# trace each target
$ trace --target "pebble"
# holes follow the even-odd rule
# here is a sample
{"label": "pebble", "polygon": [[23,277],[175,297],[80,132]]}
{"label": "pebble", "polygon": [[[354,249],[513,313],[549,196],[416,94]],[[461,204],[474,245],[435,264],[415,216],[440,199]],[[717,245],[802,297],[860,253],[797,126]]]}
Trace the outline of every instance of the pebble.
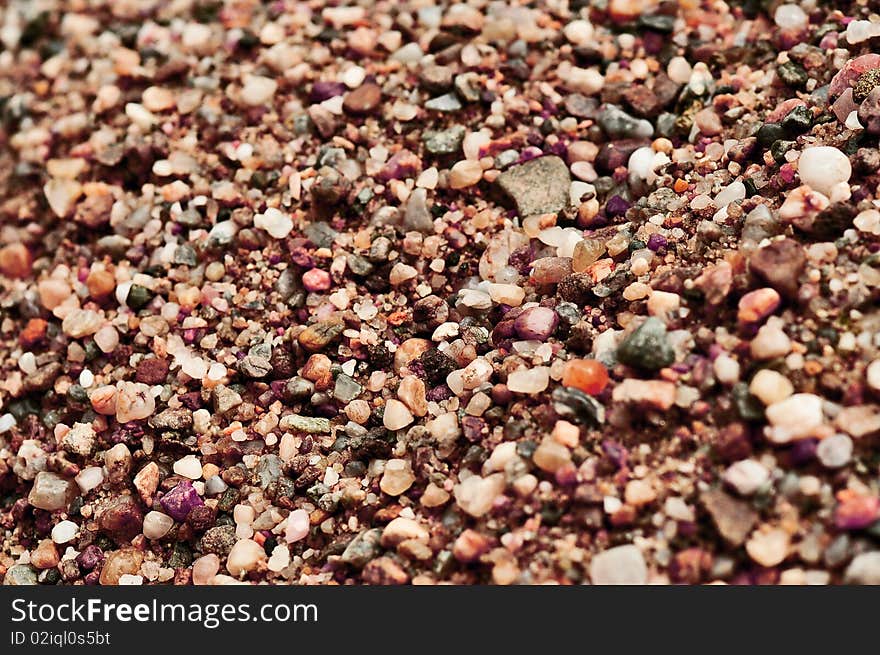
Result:
{"label": "pebble", "polygon": [[739,301],[737,318],[740,323],[755,323],[760,321],[775,312],[781,303],[781,298],[779,294],[775,289],[769,288],[762,288],[750,292],[744,295]]}
{"label": "pebble", "polygon": [[310,527],[310,521],[308,513],[302,509],[295,509],[288,515],[285,533],[285,540],[288,544],[303,540],[308,536]]}
{"label": "pebble", "polygon": [[76,309],[66,315],[62,322],[62,330],[65,334],[74,338],[80,338],[95,334],[99,329],[103,322],[103,318],[98,312],[91,310]]}
{"label": "pebble", "polygon": [[230,551],[227,558],[226,567],[229,573],[234,577],[238,578],[247,573],[254,571],[267,561],[267,556],[263,547],[256,542],[250,539],[242,539],[237,541]]}
{"label": "pebble", "polygon": [[573,387],[593,396],[600,394],[605,389],[609,382],[609,375],[605,366],[596,360],[588,359],[574,359],[566,362],[563,371],[562,384],[569,387]]}
{"label": "pebble", "polygon": [[782,4],[776,7],[774,14],[774,22],[781,28],[785,30],[799,30],[807,26],[808,22],[808,16],[800,6],[796,4]]}
{"label": "pebble", "polygon": [[66,218],[73,210],[82,193],[82,186],[75,180],[52,178],[44,185],[43,190],[48,204],[53,213],[59,218]]}
{"label": "pebble", "polygon": [[491,283],[487,285],[487,291],[493,303],[504,304],[514,307],[520,306],[524,300],[525,294],[525,290],[521,287],[511,284]]}
{"label": "pebble", "polygon": [[760,328],[756,336],[750,343],[750,350],[752,357],[758,360],[769,360],[786,356],[791,350],[792,346],[791,341],[778,324],[774,323],[768,323]]}
{"label": "pebble", "polygon": [[639,405],[649,409],[665,411],[671,408],[676,399],[676,386],[671,382],[627,378],[613,388],[612,397],[615,402]]}
{"label": "pebble", "polygon": [[385,493],[391,496],[399,496],[407,491],[415,481],[415,477],[410,464],[407,460],[399,459],[391,459],[386,462],[384,472],[379,485],[381,490]]}
{"label": "pebble", "polygon": [[798,173],[802,182],[811,188],[827,196],[831,196],[836,186],[849,181],[852,173],[852,168],[848,157],[835,147],[827,146],[815,146],[804,149],[798,160]]}
{"label": "pebble", "polygon": [[571,454],[567,447],[563,445],[553,438],[548,436],[543,439],[533,454],[532,459],[535,465],[542,470],[549,473],[555,473],[561,468],[571,463]]}
{"label": "pebble", "polygon": [[844,574],[844,583],[854,585],[876,585],[880,584],[880,551],[870,551],[856,555],[847,567]]}
{"label": "pebble", "polygon": [[394,549],[403,542],[409,540],[415,540],[424,543],[428,543],[431,534],[415,520],[403,517],[397,517],[390,522],[385,528],[382,533],[381,540],[381,545],[385,548]]}
{"label": "pebble", "polygon": [[500,473],[495,473],[483,478],[475,475],[467,478],[455,486],[453,490],[457,506],[463,511],[473,517],[478,518],[484,515],[490,511],[495,500],[503,491],[505,486],[504,475]]}
{"label": "pebble", "polygon": [[746,544],[746,550],[752,560],[764,567],[771,567],[779,565],[787,557],[790,541],[788,533],[781,529],[776,528],[764,531],[759,530],[752,534]]}
{"label": "pebble", "polygon": [[376,109],[381,101],[382,93],[381,89],[377,84],[373,83],[367,82],[347,94],[343,102],[343,109],[348,113],[359,115],[369,113]]}
{"label": "pebble", "polygon": [[52,528],[51,535],[52,541],[57,544],[65,544],[74,540],[79,532],[79,526],[72,521],[68,520],[61,521]]}
{"label": "pebble", "polygon": [[81,492],[85,494],[98,487],[104,482],[104,474],[101,467],[94,466],[84,468],[76,475],[74,479]]}
{"label": "pebble", "polygon": [[628,505],[639,508],[652,503],[656,500],[657,495],[650,481],[641,479],[635,479],[628,482],[625,488],[624,499]]}
{"label": "pebble", "polygon": [[469,160],[462,160],[454,164],[450,170],[449,179],[450,188],[455,189],[463,189],[475,185],[481,181],[483,174],[483,169],[479,161]]}
{"label": "pebble", "polygon": [[51,512],[58,510],[66,509],[77,495],[74,483],[55,473],[44,471],[37,473],[27,500],[33,507]]}
{"label": "pebble", "polygon": [[290,216],[276,208],[270,207],[263,212],[254,216],[254,226],[265,231],[271,236],[276,239],[283,239],[289,235],[293,228],[293,222]]}
{"label": "pebble", "polygon": [[155,401],[150,387],[142,383],[121,381],[117,383],[116,406],[116,419],[121,423],[145,419],[151,416],[155,410]]}
{"label": "pebble", "polygon": [[202,477],[202,464],[195,456],[189,455],[174,462],[173,467],[173,471],[177,474],[192,480],[197,480]]}
{"label": "pebble", "polygon": [[149,539],[161,539],[170,531],[174,524],[174,519],[164,513],[156,511],[150,511],[144,516],[143,525],[143,534]]}
{"label": "pebble", "polygon": [[429,483],[420,499],[420,503],[424,506],[428,508],[440,507],[448,502],[450,498],[450,494],[444,489],[438,486],[433,483]]}
{"label": "pebble", "polygon": [[875,359],[866,367],[866,380],[868,387],[876,391],[880,391],[880,359]]}
{"label": "pebble", "polygon": [[794,440],[810,437],[816,429],[824,423],[824,417],[821,397],[807,393],[797,393],[783,400],[772,404],[766,408],[766,417],[771,426],[767,432],[768,438],[775,443],[785,443]]}
{"label": "pebble", "polygon": [[267,77],[256,75],[246,75],[241,92],[241,100],[246,104],[252,106],[258,106],[263,105],[271,101],[277,90],[278,84],[274,79]]}
{"label": "pebble", "polygon": [[203,506],[204,502],[190,481],[186,480],[180,482],[160,499],[160,503],[167,514],[177,521],[184,521],[193,509]]}
{"label": "pebble", "polygon": [[[847,117],[846,124],[848,128],[856,130],[864,128],[868,134],[875,135],[880,134],[880,88],[875,86],[867,95],[858,107],[857,113],[853,112]],[[854,118],[852,114],[856,114]]]}
{"label": "pebble", "polygon": [[821,440],[818,444],[816,450],[816,457],[823,466],[833,469],[840,468],[849,464],[852,458],[854,445],[852,440],[848,435],[838,433]]}
{"label": "pebble", "polygon": [[546,341],[555,331],[559,322],[558,316],[554,310],[550,308],[541,306],[528,308],[518,315],[514,322],[514,329],[520,338],[526,340],[531,340]]}
{"label": "pebble", "polygon": [[73,426],[59,441],[59,445],[67,452],[78,455],[84,456],[89,455],[92,451],[96,437],[95,431],[90,423],[82,423],[76,422]]}
{"label": "pebble", "polygon": [[735,359],[727,355],[721,354],[713,361],[713,371],[717,380],[723,385],[731,386],[739,382],[741,369],[739,362]]}
{"label": "pebble", "polygon": [[758,515],[746,502],[734,498],[719,489],[713,489],[701,494],[701,501],[710,515],[719,534],[733,546],[742,546],[758,519]]}
{"label": "pebble", "polygon": [[610,139],[648,139],[654,135],[654,127],[648,120],[635,118],[615,105],[605,105],[603,110],[599,112],[597,119],[598,124]]}
{"label": "pebble", "polygon": [[456,560],[463,563],[468,563],[477,561],[480,557],[488,552],[491,548],[491,542],[484,534],[472,529],[465,529],[456,539],[453,545],[452,553]]}
{"label": "pebble", "polygon": [[136,474],[133,480],[133,484],[144,504],[151,507],[153,497],[158,487],[160,476],[159,466],[154,462],[149,462]]}
{"label": "pebble", "polygon": [[414,420],[414,416],[405,404],[398,400],[391,398],[386,401],[383,417],[383,424],[386,429],[394,431],[402,429],[411,424]]}
{"label": "pebble", "polygon": [[510,391],[515,393],[532,394],[537,394],[547,389],[550,379],[549,367],[539,366],[530,369],[518,370],[513,372],[508,375],[507,386]]}
{"label": "pebble", "polygon": [[771,405],[775,403],[780,402],[791,396],[794,392],[794,388],[791,382],[785,376],[778,372],[771,369],[761,369],[754,376],[749,385],[749,392],[760,400],[765,405]]}
{"label": "pebble", "polygon": [[584,20],[573,20],[567,24],[563,29],[563,33],[566,39],[571,43],[575,45],[583,45],[587,43],[592,39],[594,31],[592,24],[588,21]]}
{"label": "pebble", "polygon": [[215,554],[211,553],[202,556],[192,562],[192,581],[194,585],[198,586],[209,585],[220,569],[220,558]]}
{"label": "pebble", "polygon": [[277,545],[272,551],[272,553],[267,563],[267,567],[270,571],[279,572],[286,568],[290,563],[291,559],[289,549],[283,545]]}
{"label": "pebble", "polygon": [[784,238],[773,242],[757,250],[749,259],[749,269],[757,277],[765,282],[783,296],[790,299],[796,297],[799,286],[798,279],[805,268],[806,258],[803,247],[792,239]]}
{"label": "pebble", "polygon": [[51,539],[44,539],[39,542],[37,547],[31,554],[31,563],[36,569],[43,570],[54,568],[58,565],[60,558],[54,543]]}
{"label": "pebble", "polygon": [[551,155],[534,159],[519,165],[513,166],[499,175],[495,182],[500,191],[511,200],[521,218],[539,214],[556,213],[563,210],[568,204],[571,180],[568,168],[560,157]]}
{"label": "pebble", "polygon": [[656,371],[669,365],[675,360],[675,353],[667,338],[666,325],[659,319],[655,317],[649,317],[635,330],[629,334],[617,348],[617,359],[623,363],[643,370]]}
{"label": "pebble", "polygon": [[402,378],[397,391],[398,398],[404,403],[414,416],[421,417],[425,416],[428,411],[428,406],[426,396],[426,388],[424,382],[416,376],[409,375]]}
{"label": "pebble", "polygon": [[735,463],[726,469],[723,475],[724,482],[737,491],[740,495],[747,496],[752,495],[761,489],[770,479],[770,473],[764,465],[757,461],[752,459],[746,459]]}
{"label": "pebble", "polygon": [[642,553],[636,545],[624,545],[608,549],[593,556],[590,562],[589,571],[591,583],[595,585],[646,585],[648,580],[648,569]]}

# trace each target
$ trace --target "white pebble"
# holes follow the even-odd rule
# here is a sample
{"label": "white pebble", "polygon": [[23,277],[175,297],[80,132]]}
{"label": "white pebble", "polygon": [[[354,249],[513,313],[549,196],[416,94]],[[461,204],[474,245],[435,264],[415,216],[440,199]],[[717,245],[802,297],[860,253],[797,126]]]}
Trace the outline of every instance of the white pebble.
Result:
{"label": "white pebble", "polygon": [[273,207],[269,207],[264,213],[254,215],[254,226],[265,231],[274,238],[279,239],[285,238],[293,229],[293,221],[288,215]]}
{"label": "white pebble", "polygon": [[790,381],[783,375],[771,369],[761,369],[756,373],[751,382],[749,388],[749,392],[760,400],[766,405],[771,405],[787,398],[794,393],[794,388]]}
{"label": "white pebble", "polygon": [[271,100],[277,89],[277,82],[271,78],[254,75],[248,75],[245,80],[241,93],[241,100],[249,105],[254,106],[262,105]]}
{"label": "white pebble", "polygon": [[805,149],[798,160],[798,172],[803,183],[822,194],[830,196],[837,185],[848,182],[852,173],[851,165],[848,157],[838,149],[830,146],[816,146]]}
{"label": "white pebble", "polygon": [[785,4],[778,6],[774,14],[774,20],[777,26],[784,30],[793,30],[800,29],[806,26],[808,22],[808,16],[800,6],[795,4]]}
{"label": "white pebble", "polygon": [[729,386],[737,383],[740,378],[740,365],[736,360],[728,355],[722,354],[717,357],[713,363],[713,370],[718,381],[725,385]]}
{"label": "white pebble", "polygon": [[0,416],[0,434],[4,433],[8,431],[17,424],[14,415],[7,413]]}
{"label": "white pebble", "polygon": [[94,374],[88,369],[83,369],[78,379],[80,386],[87,389],[91,387],[94,383]]}
{"label": "white pebble", "polygon": [[848,435],[838,433],[820,441],[817,447],[816,452],[817,459],[827,468],[839,468],[849,463],[851,459],[853,451],[853,441]]}
{"label": "white pebble", "polygon": [[590,41],[593,37],[594,29],[592,24],[585,20],[574,20],[566,25],[563,31],[564,35],[569,42],[575,45],[582,45]]}
{"label": "white pebble", "polygon": [[754,494],[769,480],[770,474],[766,467],[756,460],[746,459],[733,464],[723,473],[723,480],[740,494],[746,496]]}
{"label": "white pebble", "polygon": [[766,416],[771,426],[767,431],[768,438],[775,443],[786,443],[793,440],[805,438],[811,436],[815,429],[823,424],[824,418],[821,397],[806,393],[799,393],[767,407]]}
{"label": "white pebble", "polygon": [[64,544],[73,540],[79,531],[79,526],[75,523],[69,520],[64,520],[55,525],[51,532],[52,541],[57,544]]}
{"label": "white pebble", "polygon": [[188,455],[176,461],[173,466],[173,471],[177,474],[192,480],[195,480],[200,478],[202,474],[202,466],[199,460],[194,455]]}
{"label": "white pebble", "polygon": [[508,375],[507,384],[508,388],[511,392],[531,394],[539,393],[545,390],[549,383],[549,368],[540,366],[534,368],[514,371]]}

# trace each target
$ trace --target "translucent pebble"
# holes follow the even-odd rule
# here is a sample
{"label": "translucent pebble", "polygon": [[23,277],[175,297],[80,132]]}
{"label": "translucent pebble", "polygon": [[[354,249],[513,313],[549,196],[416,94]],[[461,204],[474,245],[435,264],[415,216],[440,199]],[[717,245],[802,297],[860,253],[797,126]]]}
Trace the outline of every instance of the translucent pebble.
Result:
{"label": "translucent pebble", "polygon": [[746,196],[746,192],[745,185],[739,181],[735,181],[720,191],[714,198],[714,203],[717,208],[723,208],[735,201],[744,199]]}
{"label": "translucent pebble", "polygon": [[799,5],[793,4],[784,4],[777,7],[774,16],[774,20],[777,26],[784,30],[797,30],[806,26],[809,20],[807,15]]}
{"label": "translucent pebble", "polygon": [[670,59],[667,69],[667,74],[671,80],[679,84],[685,84],[689,82],[692,72],[692,67],[684,57],[677,56]]}
{"label": "translucent pebble", "polygon": [[79,474],[75,477],[75,481],[84,495],[102,484],[104,480],[104,476],[102,468],[93,466],[82,469]]}
{"label": "translucent pebble", "polygon": [[285,533],[285,539],[287,543],[293,543],[301,540],[308,536],[310,526],[309,515],[304,509],[298,509],[291,512],[288,518]]}
{"label": "translucent pebble", "polygon": [[415,480],[415,476],[412,471],[409,461],[401,459],[391,459],[386,462],[384,473],[380,483],[380,487],[383,492],[391,496],[399,496],[411,487]]}
{"label": "translucent pebble", "polygon": [[549,368],[541,366],[530,369],[525,369],[514,371],[508,375],[507,386],[510,391],[517,393],[524,393],[528,394],[539,393],[547,388],[549,381]]}
{"label": "translucent pebble", "polygon": [[149,539],[159,539],[165,536],[174,524],[174,520],[169,516],[161,512],[155,511],[150,511],[144,516],[143,525],[143,534]]}

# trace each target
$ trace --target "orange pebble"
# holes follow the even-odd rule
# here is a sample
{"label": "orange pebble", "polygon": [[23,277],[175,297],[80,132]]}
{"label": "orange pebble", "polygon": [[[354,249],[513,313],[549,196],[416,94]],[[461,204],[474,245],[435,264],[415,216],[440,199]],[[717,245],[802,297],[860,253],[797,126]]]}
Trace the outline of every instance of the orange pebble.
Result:
{"label": "orange pebble", "polygon": [[31,274],[32,259],[30,253],[25,245],[20,243],[14,243],[0,248],[0,273],[8,277],[17,278],[23,278]]}
{"label": "orange pebble", "polygon": [[44,319],[38,318],[33,318],[28,321],[26,326],[19,336],[20,343],[25,347],[29,348],[43,339],[46,334],[48,324]]}
{"label": "orange pebble", "polygon": [[566,362],[563,372],[563,377],[562,381],[564,386],[574,387],[590,395],[598,395],[604,390],[609,381],[609,375],[604,365],[594,359],[576,359]]}
{"label": "orange pebble", "polygon": [[677,179],[674,184],[673,188],[676,193],[682,193],[688,189],[688,184],[685,180],[681,179]]}
{"label": "orange pebble", "polygon": [[100,298],[109,295],[115,290],[116,286],[115,276],[108,271],[102,270],[91,271],[86,280],[86,285],[92,298]]}

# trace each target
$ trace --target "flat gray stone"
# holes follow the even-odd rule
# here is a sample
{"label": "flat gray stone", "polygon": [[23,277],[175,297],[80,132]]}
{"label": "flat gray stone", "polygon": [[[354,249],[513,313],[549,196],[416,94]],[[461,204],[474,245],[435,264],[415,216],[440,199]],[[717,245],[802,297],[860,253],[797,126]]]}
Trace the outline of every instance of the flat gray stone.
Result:
{"label": "flat gray stone", "polygon": [[499,175],[495,182],[501,193],[511,200],[519,216],[523,218],[534,215],[560,212],[568,206],[570,193],[571,180],[568,168],[561,158],[552,155],[537,158],[510,168]]}

